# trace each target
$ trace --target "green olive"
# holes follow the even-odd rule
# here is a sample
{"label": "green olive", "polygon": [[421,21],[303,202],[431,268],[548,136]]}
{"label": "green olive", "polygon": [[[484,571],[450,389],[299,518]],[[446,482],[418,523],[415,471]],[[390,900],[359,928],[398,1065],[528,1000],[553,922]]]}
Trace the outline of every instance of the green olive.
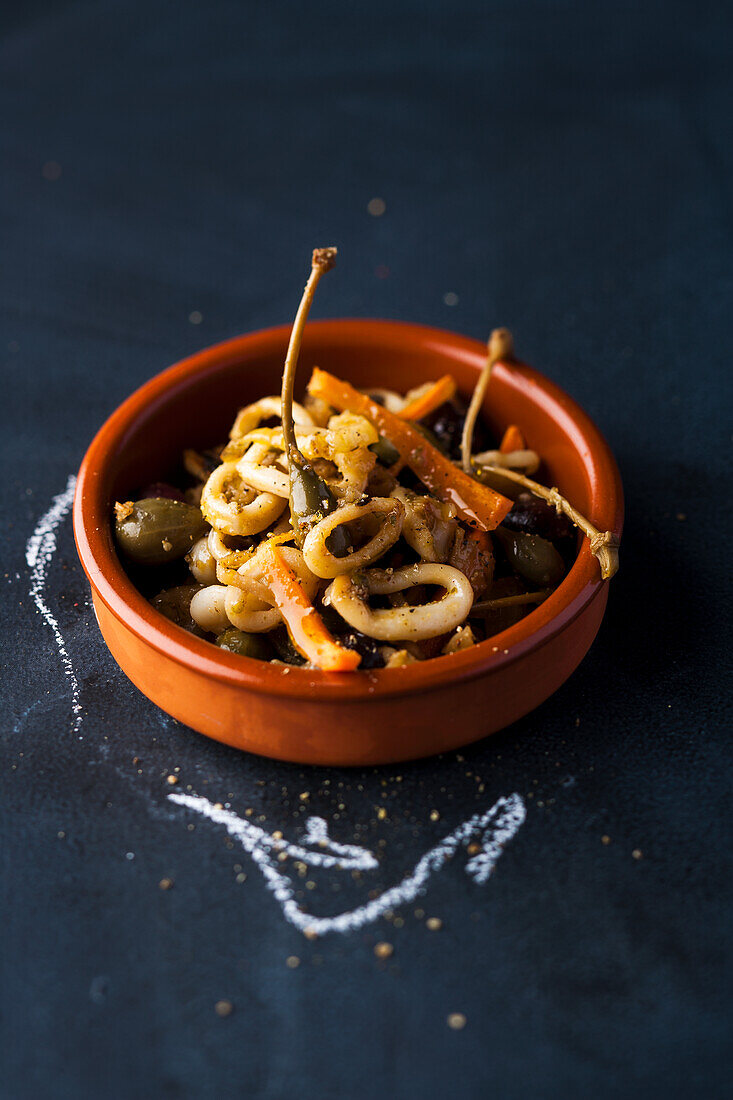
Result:
{"label": "green olive", "polygon": [[216,638],[216,645],[230,652],[255,659],[267,661],[274,656],[271,645],[263,635],[244,632],[234,627],[225,631]]}
{"label": "green olive", "polygon": [[531,583],[540,586],[557,585],[565,574],[565,565],[561,555],[551,542],[536,535],[507,530],[501,526],[496,531],[509,561],[514,570]]}
{"label": "green olive", "polygon": [[388,467],[393,465],[400,459],[400,452],[391,442],[381,435],[379,439],[376,443],[370,445],[368,449],[374,453],[381,464]]}
{"label": "green olive", "polygon": [[117,544],[121,551],[134,562],[147,565],[162,564],[183,557],[197,540],[205,534],[208,528],[199,508],[183,502],[164,498],[148,498],[126,505],[117,505],[114,527]]}

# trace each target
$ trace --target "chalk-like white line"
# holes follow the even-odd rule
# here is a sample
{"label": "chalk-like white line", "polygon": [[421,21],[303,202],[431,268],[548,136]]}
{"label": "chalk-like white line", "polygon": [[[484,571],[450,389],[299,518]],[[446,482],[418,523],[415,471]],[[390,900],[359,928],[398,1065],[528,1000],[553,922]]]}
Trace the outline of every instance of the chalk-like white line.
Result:
{"label": "chalk-like white line", "polygon": [[78,732],[83,718],[78,681],[58,622],[45,600],[45,593],[48,569],[57,547],[56,530],[72,508],[76,481],[75,475],[70,475],[65,490],[53,498],[51,506],[41,518],[26,545],[26,561],[31,572],[29,592],[39,611],[52,630],[65,673],[70,682],[72,695],[73,732]]}
{"label": "chalk-like white line", "polygon": [[[378,864],[374,855],[366,849],[348,845],[339,846],[344,855],[334,857],[321,853],[308,852],[302,847],[274,837],[261,828],[203,797],[174,793],[167,796],[171,801],[195,811],[215,823],[223,826],[253,859],[278,902],[286,919],[298,929],[311,935],[321,936],[330,932],[349,932],[376,920],[387,911],[410,903],[425,890],[431,874],[440,870],[455,853],[459,846],[476,837],[480,838],[481,852],[471,858],[466,867],[467,873],[480,885],[487,881],[505,845],[514,836],[526,817],[525,805],[519,794],[502,797],[484,813],[474,815],[422,856],[413,869],[399,884],[383,892],[380,896],[353,910],[329,917],[316,917],[305,911],[295,899],[293,883],[278,866],[277,855],[284,852],[288,857],[316,866],[366,870],[375,868]],[[328,841],[326,827],[322,819],[310,818],[306,826],[306,840]],[[336,851],[335,842],[330,842],[331,851]]]}
{"label": "chalk-like white line", "polygon": [[[285,919],[301,931],[318,936],[333,932],[349,932],[375,921],[387,911],[410,903],[425,890],[431,875],[441,869],[462,845],[477,837],[481,849],[466,863],[466,873],[478,884],[485,884],[505,846],[525,820],[526,810],[519,793],[499,798],[491,808],[470,818],[422,856],[402,882],[360,907],[331,917],[317,917],[305,911],[296,901],[293,881],[281,870],[280,855],[313,867],[366,871],[378,868],[378,860],[372,852],[360,846],[338,843],[329,837],[327,824],[323,818],[311,816],[306,823],[303,844],[294,844],[271,834],[229,810],[202,797],[173,793],[167,797],[172,801],[193,810],[226,829],[250,855],[264,876],[267,886],[280,904]],[[43,618],[52,630],[65,673],[71,684],[73,729],[78,732],[83,718],[78,680],[57,620],[47,604],[45,596],[48,571],[57,547],[57,529],[72,508],[76,479],[72,474],[64,491],[53,498],[51,506],[41,518],[26,545],[26,560],[30,573],[30,594]]]}

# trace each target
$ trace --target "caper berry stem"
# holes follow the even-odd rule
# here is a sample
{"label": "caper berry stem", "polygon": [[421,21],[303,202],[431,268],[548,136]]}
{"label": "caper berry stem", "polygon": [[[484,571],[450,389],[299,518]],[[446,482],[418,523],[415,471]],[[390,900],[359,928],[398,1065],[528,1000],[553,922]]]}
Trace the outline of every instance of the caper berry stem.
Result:
{"label": "caper berry stem", "polygon": [[283,371],[281,395],[281,412],[283,436],[291,486],[290,501],[292,524],[297,540],[302,540],[301,524],[303,520],[317,512],[330,511],[334,503],[332,495],[326,483],[315,474],[297,445],[293,415],[293,399],[295,375],[305,326],[317,285],[321,277],[335,265],[336,247],[316,248],[312,255],[312,267],[296,315],[291,333]]}
{"label": "caper berry stem", "polygon": [[558,514],[563,513],[580,529],[589,540],[591,552],[599,562],[602,579],[607,580],[614,576],[619,567],[619,537],[612,531],[601,532],[569,503],[556,487],[548,488],[520,473],[511,469],[490,464],[479,463],[480,470],[494,473],[517,483],[554,506]]}
{"label": "caper berry stem", "polygon": [[463,470],[467,473],[472,473],[471,454],[475,426],[486,392],[494,365],[502,359],[512,358],[513,352],[513,337],[508,329],[500,328],[492,331],[487,346],[487,356],[485,365],[474,389],[464,423],[461,442],[461,458]]}

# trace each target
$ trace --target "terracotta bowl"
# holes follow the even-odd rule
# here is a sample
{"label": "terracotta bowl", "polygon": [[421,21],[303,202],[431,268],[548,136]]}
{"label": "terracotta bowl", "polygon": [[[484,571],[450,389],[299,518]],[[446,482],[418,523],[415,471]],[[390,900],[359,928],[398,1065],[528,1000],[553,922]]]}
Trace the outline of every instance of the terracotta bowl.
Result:
{"label": "terracotta bowl", "polygon": [[[605,610],[608,588],[585,541],[573,567],[553,595],[515,626],[468,650],[399,669],[340,674],[276,666],[230,654],[182,630],[157,613],[127,578],[113,545],[110,521],[112,502],[128,498],[142,485],[163,477],[178,463],[183,447],[208,447],[225,438],[239,406],[278,391],[290,326],[242,336],[197,353],[158,375],[129,397],[104,424],[89,448],[80,469],[74,507],[74,526],[79,556],[89,580],[99,626],[112,655],[132,682],[164,711],[206,735],[244,750],[293,762],[324,765],[371,765],[402,761],[460,747],[504,727],[536,708],[570,676],[592,644]],[[498,434],[510,421],[521,425],[530,445],[543,455],[546,474],[599,529],[621,531],[623,510],[619,472],[609,448],[587,415],[558,387],[529,367],[498,365],[491,379],[484,415]],[[358,387],[389,387],[403,391],[450,371],[463,392],[469,394],[486,355],[483,344],[445,331],[407,324],[367,320],[340,320],[309,323],[300,357],[299,378],[304,386],[314,364],[346,378]]]}

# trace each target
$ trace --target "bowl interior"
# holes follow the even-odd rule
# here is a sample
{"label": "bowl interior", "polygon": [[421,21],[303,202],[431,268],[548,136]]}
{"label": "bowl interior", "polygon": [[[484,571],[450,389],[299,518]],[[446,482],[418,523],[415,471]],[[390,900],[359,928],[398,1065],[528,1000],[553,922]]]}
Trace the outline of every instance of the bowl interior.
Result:
{"label": "bowl interior", "polygon": [[[214,677],[248,685],[258,691],[310,695],[313,691],[355,699],[365,691],[364,678],[297,669],[284,682],[276,667],[228,654],[188,634],[159,615],[132,586],[115,552],[109,519],[113,501],[133,496],[144,484],[170,476],[186,447],[202,448],[224,441],[240,406],[278,392],[290,328],[285,326],[237,338],[203,351],[161,373],[128,398],[107,421],[91,445],[80,470],[75,509],[75,527],[81,559],[99,598],[136,634],[158,651]],[[557,487],[602,530],[622,531],[622,494],[617,468],[608,447],[588,417],[565,393],[537,372],[521,364],[496,365],[482,413],[497,437],[509,423],[517,423],[544,461],[540,479]],[[299,391],[303,390],[315,364],[345,378],[358,387],[385,387],[402,391],[450,372],[465,395],[470,394],[486,357],[483,344],[448,332],[395,322],[348,320],[313,322],[307,327],[298,369]],[[475,676],[485,668],[516,660],[522,653],[545,643],[581,612],[601,587],[598,566],[585,541],[570,572],[550,598],[507,631],[469,650],[407,667],[397,679],[389,670],[375,670],[367,676],[388,694],[418,691],[424,684]]]}

